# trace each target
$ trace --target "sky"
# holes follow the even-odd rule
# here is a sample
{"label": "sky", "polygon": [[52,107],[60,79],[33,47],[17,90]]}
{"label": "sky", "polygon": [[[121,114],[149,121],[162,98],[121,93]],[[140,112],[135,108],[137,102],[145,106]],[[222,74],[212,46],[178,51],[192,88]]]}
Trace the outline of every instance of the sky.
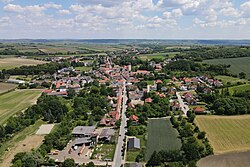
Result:
{"label": "sky", "polygon": [[3,39],[60,39],[250,39],[250,0],[52,0],[0,0],[0,38]]}

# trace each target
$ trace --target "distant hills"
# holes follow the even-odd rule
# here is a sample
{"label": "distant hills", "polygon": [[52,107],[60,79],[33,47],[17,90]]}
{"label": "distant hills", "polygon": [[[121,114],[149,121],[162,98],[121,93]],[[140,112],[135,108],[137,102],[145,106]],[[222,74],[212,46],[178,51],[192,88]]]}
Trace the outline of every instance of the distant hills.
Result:
{"label": "distant hills", "polygon": [[155,44],[176,45],[250,45],[250,40],[188,40],[182,39],[184,40],[174,39],[170,40],[170,39],[165,40],[163,39],[0,39],[0,43],[74,43],[95,44]]}

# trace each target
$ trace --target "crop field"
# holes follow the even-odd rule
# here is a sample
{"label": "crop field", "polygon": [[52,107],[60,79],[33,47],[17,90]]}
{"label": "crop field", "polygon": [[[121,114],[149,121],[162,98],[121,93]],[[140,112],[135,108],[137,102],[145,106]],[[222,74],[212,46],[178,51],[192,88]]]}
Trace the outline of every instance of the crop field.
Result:
{"label": "crop field", "polygon": [[240,58],[235,58],[219,59],[206,60],[203,62],[207,63],[216,64],[229,64],[231,65],[229,69],[233,74],[239,74],[241,72],[245,72],[247,76],[247,78],[249,78],[250,80],[250,57],[242,57]]}
{"label": "crop field", "polygon": [[149,119],[148,130],[148,136],[146,152],[146,160],[149,160],[150,157],[154,151],[167,150],[173,150],[180,149],[181,145],[181,142],[179,138],[178,140],[178,134],[177,130],[173,128],[171,123],[170,120],[171,119]]}
{"label": "crop field", "polygon": [[3,93],[13,89],[17,87],[18,86],[14,84],[4,83],[0,83],[0,95]]}
{"label": "crop field", "polygon": [[49,62],[42,61],[31,59],[14,58],[3,58],[5,59],[0,59],[0,70],[5,69],[9,69],[22,66],[25,65],[35,65],[47,63]]}
{"label": "crop field", "polygon": [[240,92],[250,90],[250,84],[245,84],[243,85],[236,86],[230,87],[229,86],[229,90],[230,94],[233,94],[235,92]]}
{"label": "crop field", "polygon": [[[169,57],[167,58],[172,58],[176,56],[176,55],[180,53],[178,52],[170,52],[166,53],[160,53],[146,54],[139,55],[142,60],[150,60],[154,58],[161,59],[163,59]],[[166,56],[167,55],[169,56]]]}
{"label": "crop field", "polygon": [[250,130],[249,132],[250,124],[250,115],[242,115],[240,116],[197,116],[195,121],[201,130],[206,132],[209,140],[214,150],[215,154],[220,154],[228,152],[241,151],[243,151],[250,150]]}
{"label": "crop field", "polygon": [[2,124],[10,117],[16,113],[24,110],[32,104],[36,103],[37,98],[40,96],[41,92],[41,90],[36,90],[32,89],[28,90],[17,90],[1,95],[0,96],[0,124]]}

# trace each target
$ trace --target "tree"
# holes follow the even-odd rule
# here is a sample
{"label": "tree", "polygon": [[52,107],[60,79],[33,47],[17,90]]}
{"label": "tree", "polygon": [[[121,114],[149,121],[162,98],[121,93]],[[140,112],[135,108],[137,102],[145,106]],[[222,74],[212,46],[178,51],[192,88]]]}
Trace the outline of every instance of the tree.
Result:
{"label": "tree", "polygon": [[239,78],[241,79],[245,79],[246,77],[246,73],[242,72],[239,73]]}
{"label": "tree", "polygon": [[76,94],[75,90],[71,88],[70,87],[67,91],[67,94],[68,98],[73,99]]}
{"label": "tree", "polygon": [[87,167],[95,167],[95,164],[93,162],[89,162],[86,166]]}
{"label": "tree", "polygon": [[146,166],[157,166],[161,164],[161,163],[160,159],[156,151],[154,151],[149,160],[150,161],[148,161]]}
{"label": "tree", "polygon": [[62,163],[62,167],[76,167],[76,165],[74,159],[70,158],[68,158]]}

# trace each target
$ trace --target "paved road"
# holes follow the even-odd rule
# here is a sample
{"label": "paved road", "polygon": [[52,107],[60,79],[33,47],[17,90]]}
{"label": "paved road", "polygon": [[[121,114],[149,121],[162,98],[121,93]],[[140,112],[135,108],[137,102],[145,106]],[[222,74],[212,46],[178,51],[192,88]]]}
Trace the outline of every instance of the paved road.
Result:
{"label": "paved road", "polygon": [[127,123],[126,120],[127,119],[125,113],[127,107],[126,102],[127,104],[127,99],[125,83],[123,85],[123,103],[122,105],[121,124],[120,128],[118,141],[115,152],[113,164],[112,166],[115,167],[119,167],[123,164],[124,164],[123,160],[122,159],[122,148],[124,144],[125,132],[125,128]]}
{"label": "paved road", "polygon": [[[183,99],[182,100],[180,93],[182,92],[176,92],[177,97],[180,104],[181,109],[183,112],[185,116],[187,116],[187,112],[189,109],[188,105],[185,105]],[[188,92],[187,90],[186,92]]]}

